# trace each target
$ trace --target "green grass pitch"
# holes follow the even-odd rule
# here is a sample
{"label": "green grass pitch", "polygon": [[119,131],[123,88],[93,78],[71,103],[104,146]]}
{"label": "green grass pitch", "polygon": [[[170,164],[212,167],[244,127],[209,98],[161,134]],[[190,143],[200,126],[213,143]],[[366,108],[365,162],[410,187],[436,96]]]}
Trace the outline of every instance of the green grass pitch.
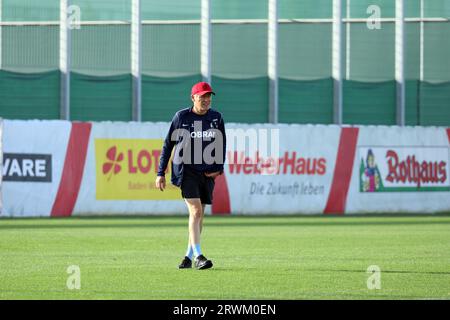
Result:
{"label": "green grass pitch", "polygon": [[[379,216],[269,216],[206,216],[202,241],[203,253],[214,262],[214,268],[207,270],[178,270],[177,266],[185,252],[187,241],[187,216],[166,217],[92,218],[40,219],[0,219],[0,299],[450,299],[450,215],[424,216]],[[67,268],[72,265],[79,266],[81,288],[72,290],[67,287]],[[380,289],[368,289],[367,284],[370,275],[366,269],[373,264],[380,268]]]}

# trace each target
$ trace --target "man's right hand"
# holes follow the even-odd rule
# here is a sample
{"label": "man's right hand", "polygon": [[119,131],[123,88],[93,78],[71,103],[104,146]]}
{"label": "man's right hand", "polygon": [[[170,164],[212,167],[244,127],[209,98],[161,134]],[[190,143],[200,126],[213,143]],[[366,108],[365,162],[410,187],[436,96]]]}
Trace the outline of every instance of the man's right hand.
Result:
{"label": "man's right hand", "polygon": [[158,187],[161,191],[165,191],[164,190],[166,186],[166,181],[164,176],[157,176],[155,183],[156,187],[157,189]]}

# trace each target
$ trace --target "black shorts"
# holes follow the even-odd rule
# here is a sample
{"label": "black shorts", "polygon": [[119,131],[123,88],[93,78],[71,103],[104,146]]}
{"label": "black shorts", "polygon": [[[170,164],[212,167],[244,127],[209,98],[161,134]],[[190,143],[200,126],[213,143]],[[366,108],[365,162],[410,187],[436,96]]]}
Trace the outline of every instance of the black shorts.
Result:
{"label": "black shorts", "polygon": [[183,169],[183,177],[182,181],[181,188],[182,197],[187,199],[196,198],[200,198],[202,204],[212,204],[213,196],[214,184],[214,178],[207,177],[201,172],[195,170],[189,166],[185,165]]}

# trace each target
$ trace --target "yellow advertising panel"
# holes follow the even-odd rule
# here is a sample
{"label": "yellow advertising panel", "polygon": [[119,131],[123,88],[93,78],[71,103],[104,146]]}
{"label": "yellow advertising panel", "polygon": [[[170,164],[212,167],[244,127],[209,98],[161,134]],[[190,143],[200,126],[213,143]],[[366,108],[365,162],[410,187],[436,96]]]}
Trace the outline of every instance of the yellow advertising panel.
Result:
{"label": "yellow advertising panel", "polygon": [[170,183],[170,172],[166,173],[167,188],[162,192],[155,187],[155,183],[163,141],[160,139],[95,139],[96,184],[96,200],[176,200],[181,199],[181,190]]}

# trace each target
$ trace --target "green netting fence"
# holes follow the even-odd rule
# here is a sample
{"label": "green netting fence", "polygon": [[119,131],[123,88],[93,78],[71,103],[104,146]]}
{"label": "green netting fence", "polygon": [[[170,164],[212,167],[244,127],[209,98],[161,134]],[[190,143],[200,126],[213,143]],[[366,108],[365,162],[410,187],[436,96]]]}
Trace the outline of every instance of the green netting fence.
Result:
{"label": "green netting fence", "polygon": [[285,79],[279,79],[280,98],[279,103],[279,121],[285,123],[333,123],[333,78],[306,81]]}
{"label": "green netting fence", "polygon": [[52,71],[40,73],[19,73],[0,70],[0,117],[8,119],[60,119],[60,97],[59,93],[60,83],[60,75],[59,71]]}
{"label": "green netting fence", "polygon": [[189,88],[195,83],[201,81],[201,74],[196,74],[198,75],[174,77],[160,77],[145,75],[142,78],[142,121],[170,121],[177,110],[191,106],[190,93]]}
{"label": "green netting fence", "polygon": [[71,119],[81,121],[104,121],[108,120],[115,121],[132,121],[131,113],[132,97],[132,79],[130,74],[111,76],[95,76],[80,74],[72,72],[70,81],[71,91],[70,99],[71,103]]}
{"label": "green netting fence", "polygon": [[[72,30],[71,55],[70,116],[72,120],[92,121],[109,120],[131,121],[132,115],[131,34],[131,0],[94,1],[90,0],[72,0],[71,5],[80,8],[82,27]],[[0,64],[0,117],[14,119],[56,119],[60,117],[59,24],[59,0],[2,0]],[[332,34],[332,0],[279,0],[279,18],[283,19],[278,28],[279,121],[287,123],[333,123]],[[217,94],[213,99],[213,107],[222,111],[226,121],[256,123],[268,122],[269,86],[267,63],[267,23],[251,19],[267,19],[268,4],[267,0],[211,0],[212,30],[212,84]],[[192,85],[201,79],[200,42],[201,0],[142,0],[142,121],[169,121],[176,110],[190,105],[189,93]],[[396,124],[395,44],[395,24],[393,20],[382,22],[380,29],[370,30],[363,20],[343,24],[343,121],[348,124]],[[424,0],[424,18],[439,18],[424,22],[423,59],[420,50],[420,23],[417,19],[405,22],[406,125],[450,125],[450,0]],[[352,0],[347,13],[347,1],[343,0],[343,18],[368,19],[368,7],[374,5],[380,8],[381,18],[395,18],[395,0]],[[420,18],[420,0],[405,0],[405,14],[407,18]],[[288,19],[311,19],[315,21],[292,21]],[[422,59],[423,63],[422,81],[420,65]],[[227,23],[231,19],[243,21]]]}

